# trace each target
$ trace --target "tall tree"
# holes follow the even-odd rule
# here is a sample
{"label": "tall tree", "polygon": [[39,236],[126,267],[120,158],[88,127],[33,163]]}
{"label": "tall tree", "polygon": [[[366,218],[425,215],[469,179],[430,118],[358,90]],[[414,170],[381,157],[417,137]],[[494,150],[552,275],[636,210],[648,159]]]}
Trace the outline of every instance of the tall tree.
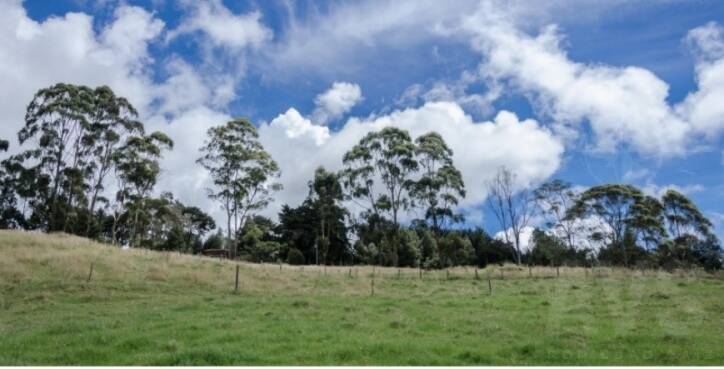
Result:
{"label": "tall tree", "polygon": [[582,230],[577,220],[565,218],[568,209],[572,207],[578,196],[572,188],[570,183],[556,179],[542,184],[533,192],[533,196],[540,209],[542,214],[547,217],[547,226],[553,230],[554,234],[564,240],[569,248],[576,248],[575,239]]}
{"label": "tall tree", "polygon": [[607,244],[620,249],[624,265],[628,266],[627,246],[624,240],[624,236],[638,228],[644,227],[648,222],[641,218],[649,212],[648,208],[652,204],[645,197],[641,191],[631,185],[617,184],[608,184],[590,188],[581,194],[567,214],[567,219],[583,219],[589,217],[594,217],[600,221],[601,226],[595,236],[600,238]]}
{"label": "tall tree", "polygon": [[500,167],[495,176],[488,184],[488,195],[487,202],[489,207],[496,217],[502,229],[505,241],[510,245],[513,245],[516,256],[517,265],[521,263],[522,256],[521,245],[521,235],[523,231],[528,224],[534,213],[533,199],[528,191],[524,189],[516,191],[515,184],[515,174],[505,167]]}
{"label": "tall tree", "polygon": [[[0,229],[17,228],[24,225],[24,218],[22,213],[17,208],[16,185],[16,174],[18,167],[16,163],[9,159],[5,159],[0,164]],[[9,150],[9,142],[5,140],[0,139],[0,153]]]}
{"label": "tall tree", "polygon": [[93,91],[86,87],[60,83],[50,87],[39,90],[35,95],[27,108],[24,127],[19,131],[18,136],[21,145],[34,141],[30,148],[18,155],[20,161],[37,172],[39,181],[47,181],[49,185],[46,191],[34,194],[42,198],[33,202],[37,207],[34,211],[42,220],[40,226],[47,230],[63,230],[69,222],[68,207],[73,205],[74,198],[82,188],[79,188],[77,179],[85,174],[89,161],[90,148],[87,143],[89,128],[88,116],[92,110],[93,102]]}
{"label": "tall tree", "polygon": [[[309,182],[310,192],[309,197],[318,210],[319,216],[319,236],[316,245],[318,252],[321,248],[323,263],[327,265],[327,258],[329,250],[331,236],[333,232],[345,232],[345,230],[334,226],[340,217],[344,217],[345,213],[344,209],[339,206],[343,198],[343,193],[341,185],[336,174],[331,172],[326,171],[323,167],[319,167],[315,172],[313,180]],[[338,234],[336,238],[341,238]]]}
{"label": "tall tree", "polygon": [[[219,201],[227,216],[227,235],[230,241],[243,226],[251,212],[266,207],[270,201],[272,193],[281,189],[281,184],[272,181],[279,176],[280,172],[277,164],[266,151],[258,140],[258,134],[256,128],[246,119],[241,118],[230,121],[223,125],[210,128],[207,133],[208,137],[201,149],[203,155],[196,161],[209,171],[215,188],[209,190],[209,197]],[[232,254],[236,256],[236,249],[232,248]]]}
{"label": "tall tree", "polygon": [[692,201],[684,195],[674,190],[668,190],[662,197],[662,204],[665,221],[669,232],[672,237],[676,239],[688,234],[699,238],[704,239],[710,234],[712,234],[712,223],[703,215]]}
{"label": "tall tree", "polygon": [[91,147],[91,153],[94,158],[89,167],[89,184],[86,196],[88,200],[87,218],[85,236],[91,236],[93,226],[96,222],[94,215],[98,201],[108,201],[100,196],[105,187],[106,179],[113,169],[114,157],[120,146],[124,144],[127,137],[144,134],[143,124],[137,120],[137,111],[125,98],[116,96],[112,90],[106,86],[100,86],[93,91],[93,108],[88,117],[89,125],[88,143]]}
{"label": "tall tree", "polygon": [[633,209],[634,215],[630,227],[635,233],[636,238],[643,242],[646,247],[647,251],[652,251],[655,246],[659,244],[668,236],[664,226],[664,220],[663,205],[655,198],[650,196],[644,195],[640,202],[634,205]]}
{"label": "tall tree", "polygon": [[[124,206],[130,206],[133,210],[133,217],[130,238],[131,246],[137,246],[140,242],[139,236],[143,234],[142,223],[140,218],[146,209],[147,198],[157,182],[161,170],[159,164],[163,150],[169,150],[173,148],[173,141],[167,136],[160,132],[154,132],[149,135],[129,137],[125,144],[115,154],[113,159],[119,171],[119,193],[117,197],[121,197]],[[126,196],[131,201],[126,201]]]}
{"label": "tall tree", "polygon": [[439,233],[447,218],[453,223],[462,221],[462,215],[453,212],[453,207],[457,205],[460,199],[466,196],[465,186],[460,171],[454,167],[452,157],[454,152],[447,145],[442,137],[437,132],[430,132],[419,137],[415,141],[416,145],[415,152],[422,173],[421,178],[413,185],[413,196],[421,202],[425,210],[425,219],[432,222],[432,228]]}
{"label": "tall tree", "polygon": [[[362,200],[368,202],[364,217],[382,217],[387,214],[394,228],[393,232],[387,236],[397,238],[400,212],[407,210],[411,206],[410,191],[414,183],[413,176],[418,169],[418,164],[415,158],[415,146],[408,132],[394,127],[387,127],[380,131],[368,133],[360,142],[344,155],[343,160],[344,167],[341,174],[342,182],[347,192],[347,198],[354,200]],[[392,245],[393,263],[397,267],[397,246],[400,240],[390,239],[388,243]],[[375,185],[381,185],[382,189],[378,191]]]}

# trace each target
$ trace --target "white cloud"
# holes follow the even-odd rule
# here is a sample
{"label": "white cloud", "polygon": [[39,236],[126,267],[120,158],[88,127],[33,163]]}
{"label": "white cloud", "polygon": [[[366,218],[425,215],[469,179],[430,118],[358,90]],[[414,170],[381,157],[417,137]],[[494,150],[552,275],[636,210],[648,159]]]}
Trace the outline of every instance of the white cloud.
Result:
{"label": "white cloud", "polygon": [[559,130],[569,136],[571,128],[588,121],[595,137],[595,149],[605,152],[613,152],[622,144],[629,145],[641,153],[663,157],[685,154],[694,140],[702,134],[715,139],[724,125],[724,105],[720,103],[724,95],[724,61],[721,57],[722,44],[721,29],[714,23],[690,32],[688,39],[707,57],[697,64],[698,91],[694,92],[680,105],[671,105],[667,102],[669,86],[648,70],[637,67],[615,67],[597,64],[586,64],[572,61],[561,47],[563,38],[555,25],[545,26],[535,37],[525,33],[517,25],[513,14],[504,11],[492,2],[482,2],[478,11],[464,21],[460,29],[472,36],[472,47],[484,57],[478,71],[482,77],[502,82],[531,98],[539,112],[554,119]]}
{"label": "white cloud", "polygon": [[[605,246],[605,242],[594,240],[593,234],[597,232],[610,232],[610,227],[599,219],[594,217],[590,217],[583,219],[575,219],[571,225],[571,229],[575,229],[575,233],[572,236],[572,245],[578,250],[582,250],[587,249],[595,253]],[[524,253],[530,251],[534,247],[533,238],[532,238],[535,227],[527,226],[521,229],[520,238],[521,251]],[[554,236],[558,238],[565,243],[566,239],[565,232],[559,228],[545,229],[546,234]],[[505,242],[505,233],[507,232],[509,240],[514,240],[514,234],[510,227],[506,232],[500,231],[495,233],[494,238]]]}
{"label": "white cloud", "polygon": [[362,100],[361,88],[357,84],[345,82],[334,82],[332,86],[325,92],[316,96],[315,101],[316,108],[312,115],[314,122],[324,124],[339,118],[351,110],[351,108]]}
{"label": "white cloud", "polygon": [[703,26],[693,29],[688,33],[687,40],[697,58],[696,69],[696,78],[698,86],[698,90],[689,94],[684,101],[677,109],[682,116],[688,117],[694,128],[711,139],[717,138],[724,130],[724,28],[717,23],[711,22]]}
{"label": "white cloud", "polygon": [[362,60],[372,60],[378,57],[388,57],[382,50],[408,50],[426,41],[440,36],[436,30],[444,24],[453,23],[459,19],[460,15],[473,10],[477,0],[463,0],[452,2],[430,0],[398,1],[371,0],[369,1],[332,3],[322,12],[312,4],[311,9],[301,20],[296,15],[297,9],[290,5],[290,20],[284,27],[284,31],[276,44],[270,45],[265,51],[265,57],[259,67],[269,72],[270,77],[288,76],[301,70],[334,76],[357,68]]}
{"label": "white cloud", "polygon": [[485,182],[491,178],[499,166],[504,165],[517,173],[521,185],[528,185],[546,179],[559,168],[564,146],[552,134],[533,120],[519,120],[515,114],[505,111],[499,113],[493,121],[475,122],[457,103],[446,102],[426,103],[421,107],[394,111],[387,115],[365,118],[352,118],[337,132],[321,131],[327,128],[313,125],[311,121],[300,117],[296,110],[291,109],[268,124],[262,124],[259,130],[261,140],[265,147],[279,163],[282,171],[281,181],[285,187],[267,213],[273,216],[283,203],[294,205],[300,203],[307,194],[307,183],[311,178],[316,167],[323,164],[328,170],[338,171],[342,165],[342,156],[368,132],[391,126],[409,130],[413,138],[433,130],[439,132],[454,151],[454,163],[461,171],[469,192],[468,197],[461,203],[461,207],[470,210],[485,199]]}
{"label": "white cloud", "polygon": [[669,155],[683,153],[689,126],[674,113],[667,103],[668,86],[647,70],[635,67],[618,68],[599,65],[587,65],[571,61],[560,47],[561,38],[555,26],[547,26],[534,38],[517,29],[499,10],[483,5],[480,10],[465,21],[462,27],[473,35],[472,47],[481,53],[484,59],[479,68],[481,75],[501,81],[507,81],[509,85],[527,94],[533,94],[539,111],[552,117],[560,124],[571,125],[588,120],[597,138],[596,148],[605,151],[613,151],[619,143],[629,143],[645,153]]}
{"label": "white cloud", "polygon": [[704,186],[698,184],[694,184],[681,186],[673,184],[663,185],[658,185],[650,181],[649,181],[642,187],[642,191],[647,195],[655,197],[659,199],[669,190],[673,190],[686,195],[690,195],[696,193],[701,192],[705,190]]}
{"label": "white cloud", "polygon": [[420,101],[426,102],[445,101],[455,102],[461,106],[468,112],[478,113],[482,115],[487,115],[495,111],[493,103],[501,95],[501,86],[493,81],[487,81],[487,91],[484,93],[473,93],[467,92],[471,85],[482,82],[477,74],[465,70],[456,81],[436,81],[429,87],[424,86],[420,83],[416,83],[408,87],[397,99],[395,105],[403,107],[417,106]]}
{"label": "white cloud", "polygon": [[[96,32],[93,27],[94,19],[83,13],[69,13],[61,17],[51,17],[40,23],[29,18],[20,1],[0,1],[0,50],[12,50],[12,52],[0,52],[0,123],[0,137],[15,139],[17,131],[23,126],[24,109],[37,90],[61,82],[92,86],[109,85],[117,95],[126,97],[139,111],[148,131],[159,130],[167,133],[175,142],[175,150],[165,154],[162,164],[163,171],[156,192],[171,191],[184,201],[207,210],[216,211],[216,206],[206,198],[207,177],[202,168],[194,163],[208,127],[226,122],[231,118],[225,114],[213,111],[206,106],[217,106],[219,88],[209,88],[210,77],[201,75],[182,59],[172,55],[163,67],[170,77],[160,82],[154,82],[149,70],[155,62],[148,50],[150,44],[160,39],[165,24],[145,10],[137,7],[121,6],[116,8],[113,19]],[[19,150],[13,143],[13,150]]]}
{"label": "white cloud", "polygon": [[116,9],[113,21],[98,33],[94,32],[92,18],[83,13],[69,13],[61,17],[51,17],[40,23],[29,18],[20,1],[2,1],[0,5],[0,51],[0,78],[3,82],[0,86],[0,136],[13,137],[23,124],[24,109],[36,91],[61,81],[92,86],[107,84],[119,95],[127,97],[135,106],[143,111],[154,99],[151,79],[145,68],[149,62],[148,46],[162,31],[165,24],[141,8],[122,6]]}
{"label": "white cloud", "polygon": [[691,30],[687,35],[686,40],[692,50],[699,59],[706,61],[715,61],[724,57],[724,29],[717,23],[712,21],[703,26]]}
{"label": "white cloud", "polygon": [[650,170],[646,168],[642,168],[640,169],[634,169],[626,171],[623,176],[623,180],[626,181],[631,182],[639,180],[646,178],[651,177],[652,174]]}
{"label": "white cloud", "polygon": [[207,130],[211,127],[226,123],[231,117],[223,113],[217,112],[205,107],[197,107],[185,111],[170,120],[165,119],[162,115],[155,115],[146,122],[147,131],[161,131],[167,134],[174,142],[174,147],[172,151],[164,153],[161,163],[162,172],[156,187],[156,193],[167,191],[173,192],[174,196],[186,204],[196,206],[214,216],[219,225],[223,224],[224,216],[217,203],[208,198],[206,189],[211,187],[210,177],[204,168],[194,162],[200,155],[200,149],[206,137]]}
{"label": "white cloud", "polygon": [[190,11],[190,15],[187,15],[178,27],[167,34],[167,41],[185,34],[200,32],[207,36],[214,46],[235,49],[243,49],[249,47],[256,48],[272,38],[273,32],[261,23],[261,12],[253,11],[246,14],[236,15],[226,8],[220,0],[200,1],[186,2],[187,7]]}

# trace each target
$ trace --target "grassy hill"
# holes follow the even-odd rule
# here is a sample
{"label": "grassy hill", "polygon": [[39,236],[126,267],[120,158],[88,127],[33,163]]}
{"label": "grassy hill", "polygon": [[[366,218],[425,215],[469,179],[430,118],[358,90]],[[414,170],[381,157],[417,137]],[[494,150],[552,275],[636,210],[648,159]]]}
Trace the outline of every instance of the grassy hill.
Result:
{"label": "grassy hill", "polygon": [[[724,364],[724,283],[720,277],[691,274],[594,269],[561,268],[558,278],[555,269],[533,268],[531,278],[528,269],[506,266],[478,270],[478,281],[472,268],[424,273],[421,279],[418,270],[380,268],[364,267],[335,267],[323,268],[250,264],[142,250],[122,250],[63,234],[45,235],[0,230],[0,365],[36,364],[164,365],[173,364],[504,364]],[[240,265],[239,293],[234,293],[236,265]]]}

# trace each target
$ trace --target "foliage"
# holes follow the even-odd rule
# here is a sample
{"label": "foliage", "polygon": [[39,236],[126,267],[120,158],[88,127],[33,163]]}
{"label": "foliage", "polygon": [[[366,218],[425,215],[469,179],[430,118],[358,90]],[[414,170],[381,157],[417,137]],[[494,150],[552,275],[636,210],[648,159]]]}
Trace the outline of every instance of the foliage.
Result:
{"label": "foliage", "polygon": [[454,167],[452,158],[453,152],[447,145],[439,134],[435,132],[430,132],[419,137],[415,141],[416,145],[415,152],[422,174],[421,178],[415,182],[412,188],[412,196],[420,202],[424,208],[426,220],[431,222],[432,229],[439,232],[446,223],[447,218],[452,224],[463,220],[462,215],[454,213],[454,207],[458,205],[460,199],[465,197],[466,192],[462,174]]}
{"label": "foliage", "polygon": [[303,254],[299,249],[295,248],[291,248],[288,250],[286,262],[291,265],[301,265],[305,264],[305,258]]}
{"label": "foliage", "polygon": [[227,235],[230,239],[239,232],[252,212],[265,208],[271,200],[271,194],[281,189],[281,184],[272,181],[280,175],[278,165],[264,149],[258,138],[257,130],[249,120],[241,118],[230,121],[223,125],[210,128],[207,133],[208,137],[201,149],[202,156],[196,161],[209,171],[215,188],[209,189],[209,197],[219,202],[227,217]]}

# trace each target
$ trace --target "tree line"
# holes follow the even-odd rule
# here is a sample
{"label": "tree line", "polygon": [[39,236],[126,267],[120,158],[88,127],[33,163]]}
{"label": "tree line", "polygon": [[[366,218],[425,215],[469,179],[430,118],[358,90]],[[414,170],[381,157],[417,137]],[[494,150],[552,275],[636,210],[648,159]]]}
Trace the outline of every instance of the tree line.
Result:
{"label": "tree line", "polygon": [[[551,180],[530,191],[517,183],[515,173],[501,166],[486,187],[488,207],[504,231],[500,237],[493,237],[481,228],[468,228],[456,206],[467,196],[462,174],[453,164],[453,152],[440,135],[433,131],[413,139],[407,131],[390,126],[367,134],[344,154],[342,170],[333,173],[322,167],[311,173],[306,200],[295,206],[283,205],[276,222],[260,215],[281,188],[279,166],[261,144],[256,127],[247,119],[239,118],[211,128],[195,161],[209,172],[212,184],[207,195],[224,213],[224,224],[217,225],[212,217],[197,207],[187,206],[167,192],[154,197],[154,189],[162,170],[159,163],[165,153],[173,149],[173,141],[162,132],[147,132],[132,105],[107,87],[92,88],[61,83],[38,91],[27,107],[24,127],[18,132],[19,152],[0,161],[0,227],[70,233],[117,245],[194,253],[209,249],[226,249],[232,257],[259,262],[285,261],[292,264],[367,264],[429,268],[509,262],[542,265],[586,265],[599,264],[672,268],[698,266],[713,270],[722,268],[722,252],[711,223],[685,195],[670,189],[659,200],[628,184],[608,184],[577,191],[567,182]],[[534,219],[538,222],[526,247],[524,240]],[[8,151],[10,142],[0,139],[0,151]]]}

